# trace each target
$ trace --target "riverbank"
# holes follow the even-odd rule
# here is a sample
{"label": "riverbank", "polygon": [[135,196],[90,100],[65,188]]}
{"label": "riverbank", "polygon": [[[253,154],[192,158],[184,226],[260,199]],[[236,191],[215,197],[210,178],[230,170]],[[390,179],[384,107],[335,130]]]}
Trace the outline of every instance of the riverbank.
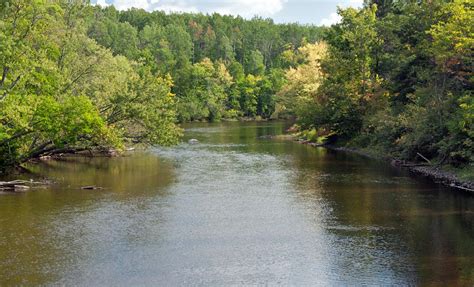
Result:
{"label": "riverbank", "polygon": [[354,147],[346,147],[333,144],[327,144],[329,135],[321,136],[314,130],[308,130],[300,131],[299,126],[293,126],[286,130],[287,135],[276,137],[277,138],[289,138],[303,144],[310,145],[316,147],[322,147],[337,151],[351,153],[376,160],[384,161],[398,168],[406,170],[415,175],[427,178],[436,183],[440,183],[447,186],[474,193],[474,179],[470,171],[474,172],[474,168],[467,168],[463,170],[457,170],[449,166],[438,165],[434,164],[428,159],[422,155],[418,154],[423,163],[408,161],[393,157],[388,155],[383,151],[371,149],[366,149]]}
{"label": "riverbank", "polygon": [[414,175],[424,177],[429,179],[436,183],[440,183],[453,188],[474,193],[474,180],[461,178],[456,172],[448,170],[447,166],[440,166],[429,163],[418,163],[407,161],[392,157],[377,151],[350,147],[343,147],[335,145],[324,144],[324,140],[321,140],[317,137],[314,138],[319,142],[316,142],[302,138],[297,134],[297,130],[293,127],[286,131],[291,134],[273,137],[276,139],[293,140],[303,144],[315,147],[323,147],[332,150],[355,154],[376,160],[380,160],[388,163],[395,167],[402,169],[407,170]]}
{"label": "riverbank", "polygon": [[322,146],[329,149],[339,151],[352,153],[378,160],[382,160],[398,168],[407,170],[412,174],[428,178],[437,183],[443,184],[447,186],[474,193],[474,181],[461,179],[460,177],[453,172],[446,170],[441,166],[426,164],[421,164],[407,161],[376,153],[354,148],[341,147],[330,145],[317,145],[309,143],[305,143],[315,146]]}
{"label": "riverbank", "polygon": [[461,190],[474,193],[474,181],[461,179],[453,172],[446,170],[442,167],[433,165],[421,164],[402,160],[374,152],[365,151],[361,149],[335,146],[333,145],[319,144],[303,140],[297,140],[295,136],[292,138],[302,144],[310,145],[314,147],[322,147],[341,152],[351,153],[377,160],[382,160],[398,168],[407,170],[411,173],[417,176],[421,176],[429,179],[434,182],[438,183]]}

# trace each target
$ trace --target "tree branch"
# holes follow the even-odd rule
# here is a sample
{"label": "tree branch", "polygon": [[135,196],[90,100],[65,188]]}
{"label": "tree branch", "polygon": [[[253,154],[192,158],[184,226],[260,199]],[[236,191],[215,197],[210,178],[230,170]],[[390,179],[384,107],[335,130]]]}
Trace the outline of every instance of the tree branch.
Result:
{"label": "tree branch", "polygon": [[0,98],[0,100],[2,100],[7,96],[9,91],[13,89],[17,84],[20,79],[21,79],[21,75],[19,75],[12,83],[9,88],[5,90],[3,94]]}
{"label": "tree branch", "polygon": [[15,134],[11,137],[0,142],[0,146],[8,143],[19,138],[27,135],[33,132],[32,130],[24,130],[26,131],[22,131]]}
{"label": "tree branch", "polygon": [[0,88],[2,88],[4,84],[6,78],[10,68],[8,66],[4,66],[6,67],[3,67],[3,71],[1,80],[0,81]]}

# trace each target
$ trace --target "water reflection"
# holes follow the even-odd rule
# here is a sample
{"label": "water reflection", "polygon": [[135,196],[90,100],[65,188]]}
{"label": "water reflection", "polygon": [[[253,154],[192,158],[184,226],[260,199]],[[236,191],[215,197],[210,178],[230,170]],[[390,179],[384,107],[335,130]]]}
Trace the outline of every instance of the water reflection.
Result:
{"label": "water reflection", "polygon": [[[402,284],[462,286],[471,285],[474,279],[474,202],[472,196],[421,180],[415,180],[407,174],[384,164],[345,153],[337,153],[321,149],[313,149],[309,151],[303,147],[300,156],[294,158],[293,162],[298,173],[295,179],[302,202],[308,202],[309,198],[318,199],[315,208],[319,209],[319,202],[324,202],[330,206],[331,213],[326,215],[325,230],[337,238],[335,245],[345,256],[338,256],[338,266],[342,269],[347,269],[356,274],[352,280],[359,283],[370,282],[396,282],[397,278],[403,278]],[[388,278],[370,278],[376,274]],[[393,274],[387,273],[389,269]]]}
{"label": "water reflection", "polygon": [[[158,148],[146,153],[137,153],[125,158],[74,159],[31,166],[35,174],[58,180],[51,189],[0,197],[0,285],[37,284],[85,285],[265,285],[472,285],[474,281],[474,198],[410,176],[385,164],[356,156],[264,137],[284,133],[286,123],[233,123],[187,125],[183,144],[173,148]],[[106,189],[98,191],[80,190],[84,185],[97,185]],[[197,138],[201,144],[194,145],[186,144],[189,138]]]}
{"label": "water reflection", "polygon": [[[16,285],[20,284],[37,285],[59,281],[68,274],[87,273],[85,269],[98,267],[90,262],[99,258],[105,253],[113,254],[126,245],[137,244],[143,238],[149,238],[150,232],[146,225],[156,227],[163,219],[157,206],[165,203],[167,194],[166,188],[174,181],[173,166],[147,153],[138,153],[130,157],[116,158],[75,158],[48,162],[28,167],[34,172],[24,177],[40,176],[55,180],[51,188],[13,195],[0,196],[0,285]],[[84,185],[95,185],[105,188],[102,190],[80,190]]]}

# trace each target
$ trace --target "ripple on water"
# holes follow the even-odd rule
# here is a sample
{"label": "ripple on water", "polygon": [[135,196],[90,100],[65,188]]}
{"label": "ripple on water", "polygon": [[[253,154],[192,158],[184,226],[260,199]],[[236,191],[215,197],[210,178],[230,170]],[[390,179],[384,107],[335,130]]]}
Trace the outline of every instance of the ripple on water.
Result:
{"label": "ripple on water", "polygon": [[[470,241],[472,237],[472,198],[445,192],[441,197],[432,185],[422,185],[398,172],[394,172],[365,160],[289,142],[255,139],[284,130],[280,124],[193,124],[186,134],[202,141],[194,146],[185,143],[173,148],[155,148],[151,154],[104,160],[86,160],[82,163],[63,162],[46,164],[55,176],[72,179],[63,188],[0,198],[0,285],[35,285],[134,286],[139,285],[162,286],[202,285],[206,286],[257,285],[313,286],[318,285],[383,285],[468,285],[472,282],[473,250]],[[82,185],[81,178],[91,184],[110,188],[99,191],[85,191],[69,187]]]}

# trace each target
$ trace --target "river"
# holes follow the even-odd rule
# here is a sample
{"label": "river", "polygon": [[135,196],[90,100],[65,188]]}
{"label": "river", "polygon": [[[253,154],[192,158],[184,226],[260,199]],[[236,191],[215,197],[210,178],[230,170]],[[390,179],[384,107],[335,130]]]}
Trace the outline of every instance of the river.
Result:
{"label": "river", "polygon": [[[271,139],[265,136],[283,134],[286,123],[257,123],[187,124],[183,143],[176,147],[133,152],[122,158],[73,158],[30,165],[33,174],[24,176],[52,178],[56,183],[45,189],[0,196],[0,285],[159,286],[201,285],[208,286],[239,285],[425,285],[474,286],[474,197],[409,175],[386,164],[355,155],[302,145],[290,141]],[[101,186],[103,190],[80,190],[85,185]],[[189,138],[199,139],[199,144],[187,144]]]}

